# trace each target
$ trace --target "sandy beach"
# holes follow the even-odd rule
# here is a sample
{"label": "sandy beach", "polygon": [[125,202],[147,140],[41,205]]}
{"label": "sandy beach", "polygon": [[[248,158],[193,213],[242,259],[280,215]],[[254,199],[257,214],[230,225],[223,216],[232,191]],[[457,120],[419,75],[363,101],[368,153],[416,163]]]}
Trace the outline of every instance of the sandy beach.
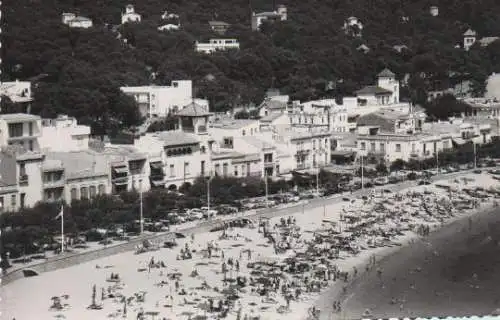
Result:
{"label": "sandy beach", "polygon": [[[229,319],[305,319],[314,315],[330,320],[334,301],[341,300],[337,295],[351,296],[334,315],[355,315],[360,309],[359,304],[373,303],[356,294],[364,281],[356,281],[348,288],[350,280],[364,273],[363,264],[376,256],[377,264],[390,260],[390,256],[382,262],[382,257],[398,250],[401,244],[420,237],[417,233],[424,233],[447,222],[470,214],[472,210],[459,210],[458,204],[479,202],[460,189],[496,186],[496,181],[486,174],[469,174],[467,180],[456,179],[439,183],[449,185],[448,189],[434,185],[418,186],[395,193],[380,193],[364,199],[352,199],[280,218],[255,220],[243,227],[229,227],[213,232],[205,232],[177,240],[177,246],[138,254],[131,252],[118,255],[16,281],[1,288],[3,318],[8,319],[106,319],[110,318],[137,319],[139,314],[145,319],[216,319],[224,316]],[[494,201],[491,197],[481,199],[481,209],[490,206]],[[370,280],[373,270],[362,276]],[[321,312],[310,308],[316,303]],[[429,211],[441,213],[430,217]],[[432,232],[425,240],[433,237]]]}

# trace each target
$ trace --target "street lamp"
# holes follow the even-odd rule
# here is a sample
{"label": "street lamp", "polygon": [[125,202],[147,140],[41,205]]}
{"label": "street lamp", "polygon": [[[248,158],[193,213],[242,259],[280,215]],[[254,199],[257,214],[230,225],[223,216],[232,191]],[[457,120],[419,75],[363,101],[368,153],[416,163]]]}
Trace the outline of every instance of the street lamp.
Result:
{"label": "street lamp", "polygon": [[[142,182],[142,178],[135,180],[139,182],[139,189],[140,207],[140,235],[142,235],[144,231],[144,227],[143,208],[143,197]],[[134,184],[134,190],[135,188],[135,182]]]}
{"label": "street lamp", "polygon": [[213,177],[212,172],[211,170],[210,173],[209,177],[207,181],[207,216],[209,216],[210,208],[210,184]]}
{"label": "street lamp", "polygon": [[474,169],[478,168],[477,167],[477,163],[476,148],[476,144],[473,140],[473,147],[474,163]]}
{"label": "street lamp", "polygon": [[360,155],[360,159],[361,173],[361,190],[364,191],[364,172],[363,161],[363,157],[364,156]]}
{"label": "street lamp", "polygon": [[268,182],[267,171],[264,169],[265,191],[265,195],[266,207],[270,206],[269,205],[268,198]]}
{"label": "street lamp", "polygon": [[140,197],[140,234],[142,235],[144,231],[144,226],[143,209],[143,196],[142,183],[142,179],[139,179]]}

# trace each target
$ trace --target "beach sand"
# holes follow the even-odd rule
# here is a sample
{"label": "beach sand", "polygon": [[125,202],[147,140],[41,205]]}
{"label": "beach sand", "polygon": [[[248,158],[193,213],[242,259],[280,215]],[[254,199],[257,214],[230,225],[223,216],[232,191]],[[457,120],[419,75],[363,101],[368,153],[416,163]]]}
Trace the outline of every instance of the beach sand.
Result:
{"label": "beach sand", "polygon": [[[256,228],[236,228],[228,231],[228,239],[220,239],[221,232],[205,232],[183,239],[178,239],[178,247],[136,255],[132,252],[124,253],[68,268],[45,273],[36,277],[20,279],[1,288],[3,318],[20,320],[27,319],[52,319],[62,314],[68,319],[135,319],[138,310],[158,312],[156,319],[189,319],[189,315],[205,315],[212,320],[215,315],[206,311],[206,297],[212,297],[216,302],[221,296],[223,274],[221,270],[221,263],[231,257],[239,262],[240,271],[233,269],[225,274],[232,279],[239,275],[248,277],[253,270],[247,268],[247,262],[270,258],[283,260],[289,252],[277,255],[269,243]],[[278,320],[306,319],[309,308],[320,299],[326,307],[321,307],[321,318],[330,319],[328,308],[346,283],[338,280],[320,297],[318,293],[304,291],[299,300],[291,303],[290,309],[281,314],[277,310],[287,304],[281,294],[271,294],[272,302],[264,301],[263,297],[250,291],[250,286],[237,294],[240,298],[236,309],[241,309],[241,320],[245,314],[251,317],[258,316],[262,319]],[[297,252],[307,250],[305,243],[313,238],[314,233],[323,227],[323,219],[338,221],[346,202],[339,202],[292,215],[300,229],[301,237],[294,248]],[[374,287],[367,287],[371,295],[366,296],[361,286],[365,283],[364,279],[356,283],[348,294],[354,294],[346,303],[344,310],[354,315],[365,310],[365,305],[372,303],[377,307],[379,295],[384,307],[391,306],[381,297],[387,294]],[[344,253],[334,262],[341,270],[352,271],[353,265],[363,270],[362,264],[373,254],[382,257],[399,250],[397,246],[365,250],[355,256]],[[118,298],[107,298],[101,302],[101,290],[115,284],[106,281],[112,272],[119,274],[122,281],[119,289],[113,291],[129,298],[140,292],[146,292],[145,302],[135,301],[127,306],[127,315],[123,317],[123,305]],[[51,297],[69,295],[61,300],[68,307],[63,311],[50,311]],[[495,184],[495,180],[485,174],[469,176],[477,181],[473,184],[486,186]],[[429,189],[432,197],[442,197],[447,193],[433,186],[419,186],[411,189],[421,191]],[[103,310],[90,310],[86,308],[91,304],[92,287],[95,283],[98,304],[102,304]],[[206,245],[212,241],[217,244],[224,253],[224,260],[220,250],[209,259],[206,255]],[[180,248],[184,248],[186,244],[193,250],[193,259],[177,260]],[[179,273],[179,286],[187,291],[187,295],[180,295],[175,287],[175,281],[167,275]],[[167,268],[154,268],[148,271],[148,262],[152,259],[165,262]],[[409,232],[395,239],[401,244],[417,237]],[[401,250],[398,255],[408,251],[408,261],[418,249],[418,243],[413,248]],[[376,286],[376,282],[370,281],[372,273],[365,274],[366,285]],[[393,273],[391,267],[396,268],[398,262],[393,262],[383,274]],[[232,310],[226,319],[238,319],[236,310]],[[252,258],[240,253],[245,249],[252,249]],[[280,217],[270,219],[270,226],[280,222]],[[413,264],[421,263],[422,258],[417,254]],[[204,281],[211,289],[201,289]],[[403,260],[396,260],[403,266],[409,265]],[[436,233],[446,238],[447,231]],[[198,276],[189,276],[196,268]],[[370,211],[371,206],[365,206],[366,210]],[[448,234],[458,232],[452,229]],[[392,261],[390,256],[384,261]],[[214,287],[218,288],[219,293],[215,292]],[[357,205],[363,200],[357,200]],[[474,227],[479,229],[479,223]]]}

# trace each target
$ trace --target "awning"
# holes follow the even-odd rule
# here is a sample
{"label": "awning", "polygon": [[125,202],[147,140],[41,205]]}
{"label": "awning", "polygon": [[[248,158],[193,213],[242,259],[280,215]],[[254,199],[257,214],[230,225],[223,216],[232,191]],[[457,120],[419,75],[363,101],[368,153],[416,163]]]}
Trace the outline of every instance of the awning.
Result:
{"label": "awning", "polygon": [[162,169],[163,165],[163,163],[159,161],[155,162],[150,162],[150,166],[155,169]]}
{"label": "awning", "polygon": [[353,156],[355,152],[354,151],[342,150],[335,150],[331,152],[331,156],[342,157],[348,157]]}
{"label": "awning", "polygon": [[454,143],[458,145],[462,145],[466,143],[466,141],[462,138],[454,138],[452,139],[453,143]]}
{"label": "awning", "polygon": [[163,186],[165,185],[165,181],[159,180],[160,181],[156,180],[156,181],[154,180],[150,182],[154,185],[153,186],[157,187],[160,186],[164,185]]}
{"label": "awning", "polygon": [[128,180],[126,179],[116,179],[118,180],[114,180],[113,183],[113,184],[118,185],[126,185],[128,184]]}
{"label": "awning", "polygon": [[128,171],[128,170],[126,166],[121,166],[123,167],[114,167],[113,170],[114,171],[117,173],[127,173]]}

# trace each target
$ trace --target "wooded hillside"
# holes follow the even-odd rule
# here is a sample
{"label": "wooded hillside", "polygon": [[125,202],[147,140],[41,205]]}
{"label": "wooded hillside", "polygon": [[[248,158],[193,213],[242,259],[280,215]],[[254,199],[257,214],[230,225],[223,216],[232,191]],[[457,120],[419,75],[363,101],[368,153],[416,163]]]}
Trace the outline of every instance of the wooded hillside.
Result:
{"label": "wooded hillside", "polygon": [[[312,0],[308,1],[286,0],[275,3],[287,5],[288,21],[262,25],[262,32],[250,31],[250,12],[271,11],[273,6],[272,1],[256,0],[189,0],[143,0],[132,3],[144,22],[118,27],[115,33],[110,26],[120,24],[121,13],[130,0],[6,0],[3,5],[2,42],[3,80],[25,79],[47,73],[34,89],[35,99],[32,111],[47,117],[63,113],[75,116],[85,123],[92,125],[95,133],[100,133],[113,126],[130,126],[141,122],[133,100],[120,94],[119,87],[124,85],[167,84],[176,79],[193,79],[197,97],[208,98],[214,111],[226,110],[236,105],[261,102],[266,89],[273,86],[301,100],[330,96],[350,95],[362,85],[372,83],[376,74],[386,66],[400,77],[410,73],[409,90],[403,89],[403,95],[416,101],[424,100],[426,90],[448,86],[452,74],[452,83],[464,79],[473,80],[475,90],[479,95],[484,89],[484,80],[493,71],[500,72],[500,41],[485,48],[475,47],[468,52],[454,46],[463,42],[462,33],[470,27],[480,36],[500,36],[500,25],[496,21],[500,13],[500,2],[495,0]],[[226,21],[232,25],[225,37],[238,38],[242,50],[211,55],[198,54],[193,51],[194,42],[220,36],[213,33],[207,25],[210,20]],[[86,30],[72,29],[61,23],[61,12],[73,12],[92,19],[95,27]],[[165,10],[180,15],[181,30],[160,32],[161,16]],[[346,35],[342,27],[347,17],[358,17],[364,26],[361,38]],[[429,14],[430,5],[439,6],[439,16],[434,17]],[[365,54],[356,49],[363,43],[371,50]],[[401,52],[394,50],[395,44],[409,47]],[[335,83],[335,89],[326,92],[326,83]],[[117,38],[119,32],[128,44]]]}

